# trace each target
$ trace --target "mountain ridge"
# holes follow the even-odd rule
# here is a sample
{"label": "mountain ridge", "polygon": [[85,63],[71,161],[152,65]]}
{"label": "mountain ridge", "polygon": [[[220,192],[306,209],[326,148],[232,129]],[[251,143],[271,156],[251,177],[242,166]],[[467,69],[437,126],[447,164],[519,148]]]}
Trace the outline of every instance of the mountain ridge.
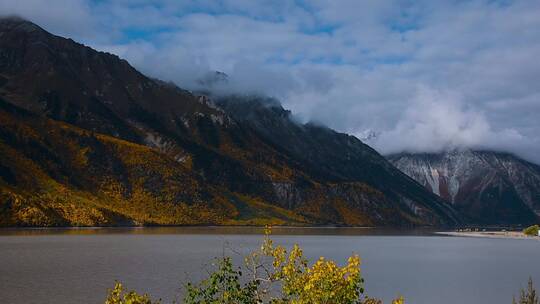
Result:
{"label": "mountain ridge", "polygon": [[[81,191],[104,210],[111,210],[132,221],[142,224],[183,224],[170,216],[166,216],[160,208],[176,210],[199,197],[208,197],[201,200],[195,218],[210,214],[211,220],[200,221],[212,224],[269,222],[277,219],[281,223],[353,225],[382,225],[453,225],[461,221],[460,216],[445,202],[397,170],[374,150],[349,135],[310,125],[300,126],[279,110],[267,118],[274,120],[281,115],[283,126],[294,136],[284,137],[282,142],[275,140],[282,130],[271,124],[264,124],[265,130],[236,115],[223,104],[161,81],[146,77],[117,56],[97,51],[68,39],[55,36],[45,31],[28,30],[28,21],[3,19],[0,24],[0,97],[7,108],[23,109],[36,117],[28,120],[17,110],[3,110],[3,114],[12,124],[2,126],[0,141],[6,146],[5,150],[25,155],[25,160],[1,161],[0,172],[6,172],[0,180],[0,189],[9,196],[23,196],[34,201],[48,195],[58,200],[58,191],[42,187],[34,194],[23,184],[8,184],[7,181],[30,178],[21,163],[31,163],[43,173],[43,178],[72,191]],[[102,200],[112,200],[99,176],[88,176],[97,164],[92,161],[74,162],[73,158],[85,160],[88,153],[108,160],[103,169],[119,188],[133,190],[115,194],[117,205],[102,204]],[[145,152],[146,162],[160,164],[162,158],[174,161],[176,165],[158,166],[154,177],[144,174],[144,163],[125,159],[113,152],[128,147]],[[131,205],[145,209],[133,193],[147,198],[154,208],[151,214],[162,214],[146,221],[148,215],[129,212]],[[184,197],[161,191],[154,193],[149,185],[161,190],[168,182],[165,176],[182,176],[175,189],[188,194]],[[33,147],[55,156],[53,168],[65,168],[60,173],[48,167]],[[30,146],[21,144],[19,130],[30,130],[27,134],[39,134]],[[52,200],[41,200],[40,210],[54,210],[69,203],[64,199],[60,207]],[[115,148],[102,150],[103,141],[90,139],[79,142],[76,137],[100,137]],[[54,136],[36,126],[41,125],[57,130],[57,122],[64,126]],[[9,213],[13,204],[4,202],[3,213]],[[73,144],[72,148],[63,145],[58,136]],[[64,218],[63,223],[74,226],[78,223]],[[13,225],[13,218],[7,218],[3,225]],[[20,225],[32,223],[18,217]],[[241,214],[247,205],[251,215]],[[152,181],[141,184],[139,179]],[[186,217],[177,210],[179,218]],[[295,145],[303,148],[295,152]],[[138,176],[131,180],[125,176]]]}
{"label": "mountain ridge", "polygon": [[540,166],[529,162],[509,153],[484,150],[462,149],[455,149],[439,153],[404,153],[391,155],[387,158],[401,170],[422,184],[431,191],[447,200],[476,222],[490,224],[526,224],[538,221],[540,213]]}

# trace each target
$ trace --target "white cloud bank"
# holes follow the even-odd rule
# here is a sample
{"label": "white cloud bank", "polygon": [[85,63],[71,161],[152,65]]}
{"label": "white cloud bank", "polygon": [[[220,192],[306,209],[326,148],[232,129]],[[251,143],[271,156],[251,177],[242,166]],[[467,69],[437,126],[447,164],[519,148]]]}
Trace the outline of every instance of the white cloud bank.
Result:
{"label": "white cloud bank", "polygon": [[[437,91],[426,87],[419,87],[417,93],[393,129],[384,132],[370,142],[375,148],[388,154],[403,152],[440,152],[448,149],[461,148],[488,149],[502,150],[518,154],[531,159],[537,157],[534,152],[538,149],[538,143],[526,138],[513,128],[498,130],[494,130],[490,125],[484,113],[465,104],[460,96],[454,93]],[[522,147],[528,147],[530,152],[522,151]]]}

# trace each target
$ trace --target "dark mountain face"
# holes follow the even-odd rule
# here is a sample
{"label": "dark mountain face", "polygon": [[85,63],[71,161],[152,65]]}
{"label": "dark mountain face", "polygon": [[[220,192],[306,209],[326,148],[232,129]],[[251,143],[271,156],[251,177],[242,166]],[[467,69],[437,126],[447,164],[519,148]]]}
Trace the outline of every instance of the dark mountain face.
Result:
{"label": "dark mountain face", "polygon": [[458,215],[443,201],[437,197],[426,193],[417,183],[398,170],[383,157],[374,150],[353,136],[336,132],[328,128],[312,124],[301,124],[293,120],[289,111],[283,109],[279,103],[269,98],[230,96],[225,98],[218,98],[217,103],[228,114],[236,120],[251,127],[278,150],[297,160],[310,175],[317,180],[335,183],[361,182],[367,184],[381,192],[393,201],[407,205],[411,210],[415,210],[420,213],[426,210],[435,210],[455,219]]}
{"label": "dark mountain face", "polygon": [[126,138],[137,139],[132,121],[151,124],[168,131],[178,131],[177,124],[185,124],[193,122],[193,115],[200,113],[215,115],[217,119],[222,119],[220,112],[201,103],[195,96],[172,85],[147,78],[115,55],[99,52],[71,40],[51,35],[34,24],[22,20],[9,18],[0,20],[0,70],[2,74],[3,84],[0,88],[3,96],[15,104],[31,111],[93,130]]}
{"label": "dark mountain face", "polygon": [[[52,199],[63,186],[71,194],[84,195],[100,210],[114,213],[120,218],[138,223],[161,224],[181,224],[171,214],[165,216],[160,208],[172,208],[180,219],[190,212],[203,223],[253,223],[261,218],[286,223],[365,225],[452,225],[459,221],[459,217],[449,205],[400,172],[373,150],[353,137],[314,125],[300,125],[291,120],[288,113],[277,104],[269,106],[259,98],[231,97],[219,100],[219,107],[206,96],[198,96],[172,85],[146,77],[116,56],[96,51],[70,40],[52,35],[32,23],[18,19],[0,19],[0,97],[5,109],[1,114],[11,123],[0,124],[0,141],[4,146],[0,168],[0,188],[5,199],[2,214],[15,214],[13,205],[25,209],[25,202],[42,211],[40,215],[55,214],[68,217],[61,204]],[[141,196],[153,205],[151,220],[138,213],[130,211],[141,206]],[[116,204],[101,204],[113,198],[101,171],[123,190],[114,195]],[[144,161],[125,160],[115,152],[120,150],[129,156],[134,151],[146,151]],[[181,195],[159,190],[168,187],[171,176],[177,176],[177,187],[185,187]],[[9,225],[34,223],[32,218],[25,220],[22,212],[7,218]],[[161,158],[174,162],[154,167],[152,174],[144,175],[144,163],[158,163]],[[40,172],[40,181],[19,183],[30,178],[33,171]],[[79,223],[65,219],[56,221],[41,221],[73,225]],[[8,152],[23,155],[21,159],[7,158]],[[43,154],[54,158],[52,163],[43,161]],[[190,206],[194,202],[198,207],[193,210],[178,206]],[[47,187],[44,179],[60,187]],[[34,134],[33,141],[25,142],[27,135]],[[72,139],[89,136],[83,143]],[[113,147],[102,149],[103,140]],[[25,170],[25,165],[32,166],[33,170]],[[84,161],[77,162],[77,154]]]}
{"label": "dark mountain face", "polygon": [[538,222],[540,213],[540,167],[509,154],[486,151],[474,151],[468,150],[460,151],[456,150],[437,154],[402,154],[389,156],[389,160],[401,170],[422,184],[428,189],[444,198],[469,217],[475,222],[489,224],[525,224]]}

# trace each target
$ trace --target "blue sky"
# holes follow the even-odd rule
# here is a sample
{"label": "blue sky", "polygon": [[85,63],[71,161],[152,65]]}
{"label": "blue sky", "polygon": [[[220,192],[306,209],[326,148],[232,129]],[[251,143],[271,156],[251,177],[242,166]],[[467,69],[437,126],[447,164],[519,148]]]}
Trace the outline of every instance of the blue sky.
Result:
{"label": "blue sky", "polygon": [[0,13],[22,15],[55,34],[69,37],[98,49],[118,54],[148,75],[174,82],[183,88],[196,88],[196,80],[212,70],[223,71],[231,77],[224,91],[259,93],[277,97],[301,119],[318,121],[338,130],[362,137],[373,131],[379,136],[369,143],[384,154],[407,150],[431,152],[451,147],[469,147],[509,151],[540,163],[540,59],[540,1],[511,1],[465,0],[443,1],[322,0],[284,1],[223,0],[219,1],[65,0],[38,1],[0,0]]}

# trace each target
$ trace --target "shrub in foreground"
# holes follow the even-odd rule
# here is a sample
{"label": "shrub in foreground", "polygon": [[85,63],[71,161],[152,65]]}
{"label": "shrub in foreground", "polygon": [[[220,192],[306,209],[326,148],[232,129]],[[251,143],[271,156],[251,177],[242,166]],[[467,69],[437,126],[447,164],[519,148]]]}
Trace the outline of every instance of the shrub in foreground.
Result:
{"label": "shrub in foreground", "polygon": [[134,291],[127,291],[129,292],[124,291],[123,285],[117,281],[113,289],[109,290],[107,298],[104,304],[159,304],[160,301],[153,302],[147,294],[141,295],[138,294]]}
{"label": "shrub in foreground", "polygon": [[532,278],[529,278],[528,285],[526,290],[523,289],[521,290],[519,299],[516,303],[516,299],[514,298],[512,302],[514,304],[539,304],[539,299],[533,284]]}
{"label": "shrub in foreground", "polygon": [[[185,304],[330,304],[338,303],[343,304],[382,304],[382,301],[367,297],[363,287],[364,282],[360,272],[360,258],[356,255],[351,256],[344,267],[322,257],[310,266],[302,250],[297,244],[289,251],[283,246],[275,246],[267,228],[263,242],[260,249],[250,253],[245,259],[245,267],[234,267],[231,257],[225,257],[217,260],[215,271],[209,274],[208,278],[197,284],[190,283],[186,285],[187,292],[184,300]],[[160,302],[151,302],[147,295],[141,296],[133,292],[122,295],[122,286],[117,283],[116,288],[110,291],[106,304],[151,304]],[[403,297],[392,301],[393,304],[404,304]]]}

